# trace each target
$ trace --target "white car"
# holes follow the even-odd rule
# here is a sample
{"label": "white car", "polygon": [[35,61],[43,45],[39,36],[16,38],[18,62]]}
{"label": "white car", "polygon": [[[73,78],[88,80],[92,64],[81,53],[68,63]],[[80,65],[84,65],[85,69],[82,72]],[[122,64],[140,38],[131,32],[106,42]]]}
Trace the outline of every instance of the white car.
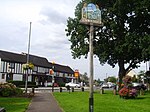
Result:
{"label": "white car", "polygon": [[104,83],[100,86],[103,88],[109,88],[109,85],[106,83]]}
{"label": "white car", "polygon": [[66,83],[65,86],[67,87],[68,86],[73,87],[80,88],[80,84],[75,84],[77,83],[68,82],[70,83]]}

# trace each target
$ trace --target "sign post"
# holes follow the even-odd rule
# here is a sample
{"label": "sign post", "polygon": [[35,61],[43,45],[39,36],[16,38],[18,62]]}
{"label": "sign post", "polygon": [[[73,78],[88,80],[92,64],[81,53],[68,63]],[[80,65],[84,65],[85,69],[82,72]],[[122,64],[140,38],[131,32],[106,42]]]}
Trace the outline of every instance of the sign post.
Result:
{"label": "sign post", "polygon": [[93,112],[94,110],[94,105],[93,90],[93,42],[94,30],[94,26],[100,26],[102,25],[101,18],[101,11],[99,9],[98,5],[94,5],[93,3],[89,3],[88,5],[85,3],[82,9],[82,17],[80,21],[80,23],[86,25],[90,26],[89,32],[90,32],[89,46],[90,58],[89,56],[90,64],[90,82],[89,80],[90,84],[90,89],[89,94],[90,92],[89,99],[89,112]]}
{"label": "sign post", "polygon": [[52,92],[54,92],[54,85],[55,81],[54,74],[54,64],[56,63],[52,62],[52,69],[49,70],[49,74],[52,75]]}

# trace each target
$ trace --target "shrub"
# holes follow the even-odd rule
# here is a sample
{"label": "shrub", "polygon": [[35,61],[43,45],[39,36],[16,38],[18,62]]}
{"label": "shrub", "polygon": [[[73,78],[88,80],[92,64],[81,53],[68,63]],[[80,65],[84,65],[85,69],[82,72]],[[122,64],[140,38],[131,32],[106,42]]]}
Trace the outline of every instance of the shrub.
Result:
{"label": "shrub", "polygon": [[59,86],[61,87],[65,87],[65,83],[60,83]]}
{"label": "shrub", "polygon": [[1,92],[1,96],[6,97],[11,96],[12,92],[12,89],[10,88],[3,88]]}
{"label": "shrub", "polygon": [[4,97],[13,96],[19,96],[24,92],[19,88],[17,88],[14,84],[10,83],[1,83],[0,86],[0,95]]}
{"label": "shrub", "polygon": [[26,83],[23,81],[13,81],[12,80],[8,81],[8,82],[13,84],[17,86],[18,87],[20,85],[24,85]]}
{"label": "shrub", "polygon": [[119,91],[119,95],[123,97],[127,97],[129,93],[129,89],[124,87],[125,88],[123,88]]}
{"label": "shrub", "polygon": [[23,90],[19,88],[15,88],[14,92],[15,94],[15,96],[21,96],[23,94]]}
{"label": "shrub", "polygon": [[133,81],[130,79],[133,79],[129,76],[125,76],[123,79],[123,87],[119,92],[120,97],[127,98],[136,98],[137,96],[137,90],[136,89],[132,87],[131,81]]}
{"label": "shrub", "polygon": [[[27,88],[33,88],[31,87],[38,88],[38,85],[28,85],[30,84],[26,85],[29,87]],[[25,85],[20,85],[17,87],[24,88],[25,88]]]}
{"label": "shrub", "polygon": [[137,95],[137,90],[133,88],[129,88],[131,89],[125,87],[123,88],[119,91],[119,93],[120,97],[127,98],[136,98],[138,94]]}
{"label": "shrub", "polygon": [[[17,86],[18,87],[23,87],[24,89],[25,85],[25,81],[11,81],[13,80],[9,81],[8,82],[13,84]],[[36,82],[28,82],[28,85],[32,85],[29,87],[35,87],[36,86]]]}

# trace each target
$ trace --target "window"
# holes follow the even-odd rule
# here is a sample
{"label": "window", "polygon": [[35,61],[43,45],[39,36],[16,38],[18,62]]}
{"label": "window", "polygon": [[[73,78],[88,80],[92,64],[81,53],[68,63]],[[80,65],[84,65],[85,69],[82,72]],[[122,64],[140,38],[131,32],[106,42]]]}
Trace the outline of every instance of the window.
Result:
{"label": "window", "polygon": [[10,63],[10,68],[14,69],[15,65],[15,63]]}
{"label": "window", "polygon": [[36,72],[38,71],[38,67],[36,66],[35,65],[33,71]]}
{"label": "window", "polygon": [[2,79],[5,79],[5,74],[2,74]]}

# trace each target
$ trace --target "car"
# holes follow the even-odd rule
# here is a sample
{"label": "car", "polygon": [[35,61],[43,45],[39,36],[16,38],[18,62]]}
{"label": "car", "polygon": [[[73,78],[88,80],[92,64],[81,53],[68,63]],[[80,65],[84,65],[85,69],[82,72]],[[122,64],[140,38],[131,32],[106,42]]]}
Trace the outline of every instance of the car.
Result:
{"label": "car", "polygon": [[103,83],[101,86],[101,88],[109,88],[109,85],[107,83]]}
{"label": "car", "polygon": [[66,83],[65,86],[67,87],[68,86],[78,88],[80,88],[80,84],[69,82],[70,83]]}
{"label": "car", "polygon": [[52,84],[55,86],[53,87],[59,87],[59,84],[57,83]]}
{"label": "car", "polygon": [[107,83],[109,87],[109,88],[113,88],[115,85],[115,84],[111,82],[107,82]]}
{"label": "car", "polygon": [[115,84],[111,82],[106,82],[108,83],[104,83],[100,85],[100,87],[107,88],[111,88],[115,86]]}
{"label": "car", "polygon": [[133,88],[136,88],[138,90],[142,90],[140,89],[146,90],[148,88],[142,83],[138,83],[134,82],[133,84],[132,82]]}

